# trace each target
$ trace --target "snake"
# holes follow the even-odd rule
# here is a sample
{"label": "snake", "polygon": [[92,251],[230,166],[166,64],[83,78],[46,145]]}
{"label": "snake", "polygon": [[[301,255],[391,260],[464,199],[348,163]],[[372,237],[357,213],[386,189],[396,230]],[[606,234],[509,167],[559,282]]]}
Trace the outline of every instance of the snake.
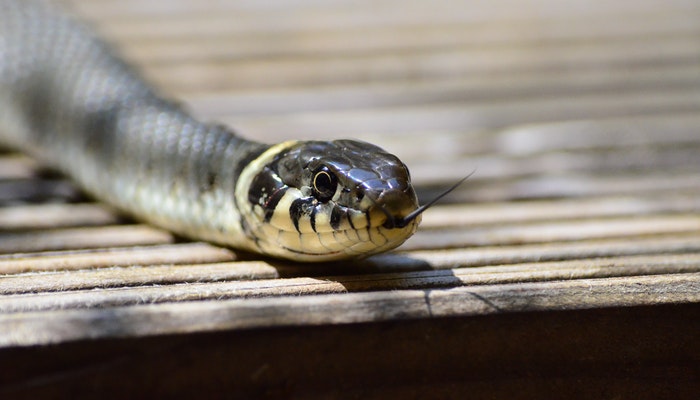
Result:
{"label": "snake", "polygon": [[370,143],[352,140],[290,140],[272,144],[246,139],[231,129],[216,123],[201,122],[177,102],[164,97],[119,56],[116,50],[92,31],[90,26],[53,2],[40,0],[0,0],[0,144],[26,153],[71,178],[87,194],[132,217],[190,239],[205,241],[272,257],[307,262],[360,258],[394,249],[415,233],[428,204],[420,207],[408,168],[399,158]]}

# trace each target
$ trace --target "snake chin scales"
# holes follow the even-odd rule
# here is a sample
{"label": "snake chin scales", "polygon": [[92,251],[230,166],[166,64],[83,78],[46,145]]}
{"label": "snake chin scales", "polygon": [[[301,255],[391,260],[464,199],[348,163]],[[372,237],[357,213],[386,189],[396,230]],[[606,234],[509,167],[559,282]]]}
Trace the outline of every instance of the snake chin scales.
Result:
{"label": "snake chin scales", "polygon": [[273,256],[297,259],[301,261],[324,261],[362,257],[392,249],[400,245],[415,232],[420,221],[420,215],[401,227],[396,224],[419,207],[407,167],[396,157],[369,143],[347,140],[329,141],[287,142],[272,147],[244,169],[236,189],[236,200],[242,211],[242,225],[250,240],[250,246]]}

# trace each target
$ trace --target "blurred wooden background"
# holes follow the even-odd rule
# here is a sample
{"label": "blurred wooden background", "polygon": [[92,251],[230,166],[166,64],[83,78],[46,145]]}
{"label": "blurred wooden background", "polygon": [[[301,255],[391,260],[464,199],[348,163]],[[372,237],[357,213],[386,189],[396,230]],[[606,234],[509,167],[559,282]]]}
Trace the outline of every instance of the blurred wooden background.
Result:
{"label": "blurred wooden background", "polygon": [[475,168],[475,176],[441,204],[426,212],[420,231],[396,252],[353,263],[309,266],[262,259],[203,243],[183,242],[168,233],[124,218],[83,196],[69,181],[9,149],[0,154],[0,397],[65,397],[99,390],[106,397],[167,396],[346,398],[427,397],[513,398],[532,397],[607,398],[693,398],[700,388],[700,142],[700,3],[693,0],[560,1],[556,0],[426,1],[371,0],[195,1],[76,0],[67,2],[75,14],[88,21],[161,90],[178,99],[203,119],[225,122],[247,137],[269,142],[292,138],[356,138],[373,142],[400,156],[410,167],[420,196],[425,200]]}

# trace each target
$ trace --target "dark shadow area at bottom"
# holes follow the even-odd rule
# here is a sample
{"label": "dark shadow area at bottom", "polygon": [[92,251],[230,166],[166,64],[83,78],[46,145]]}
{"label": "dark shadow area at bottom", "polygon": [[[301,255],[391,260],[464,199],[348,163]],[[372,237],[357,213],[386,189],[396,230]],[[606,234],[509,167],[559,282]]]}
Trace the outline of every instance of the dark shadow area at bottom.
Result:
{"label": "dark shadow area at bottom", "polygon": [[152,398],[171,397],[224,398],[483,398],[495,399],[542,398],[661,398],[692,399],[700,390],[700,344],[696,338],[700,328],[700,304],[673,305],[529,313],[494,314],[485,316],[395,320],[390,322],[226,331],[165,336],[82,341],[46,346],[0,350],[0,395],[4,399],[27,398],[70,398],[99,394],[101,398]]}

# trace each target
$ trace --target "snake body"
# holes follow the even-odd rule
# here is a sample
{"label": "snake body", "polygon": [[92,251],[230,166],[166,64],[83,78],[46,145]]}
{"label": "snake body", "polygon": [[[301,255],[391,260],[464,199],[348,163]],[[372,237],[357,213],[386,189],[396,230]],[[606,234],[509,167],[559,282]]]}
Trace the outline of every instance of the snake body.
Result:
{"label": "snake body", "polygon": [[199,122],[177,104],[162,97],[86,27],[50,3],[38,0],[0,0],[0,143],[23,150],[71,177],[89,194],[141,220],[197,240],[204,240],[263,254],[301,261],[319,261],[361,257],[395,248],[415,232],[421,217],[407,167],[396,157],[371,144],[347,140],[325,141],[291,141],[270,145],[244,139],[223,126]]}

